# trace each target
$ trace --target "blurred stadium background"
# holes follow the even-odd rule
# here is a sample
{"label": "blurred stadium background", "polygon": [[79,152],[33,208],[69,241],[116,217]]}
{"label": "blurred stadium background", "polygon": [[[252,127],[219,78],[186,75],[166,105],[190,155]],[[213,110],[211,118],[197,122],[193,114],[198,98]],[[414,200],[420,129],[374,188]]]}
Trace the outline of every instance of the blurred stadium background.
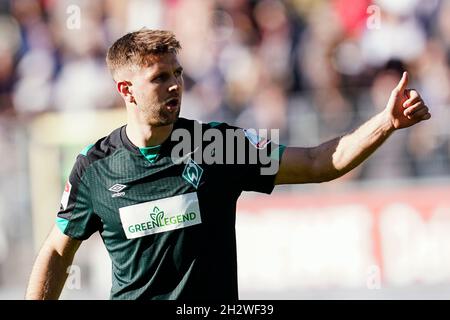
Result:
{"label": "blurred stadium background", "polygon": [[[181,41],[183,48],[180,58],[185,70],[186,89],[183,97],[182,116],[207,121],[223,121],[244,127],[281,129],[281,142],[289,145],[312,146],[354,128],[383,107],[403,68],[410,71],[412,87],[418,89],[431,109],[433,117],[430,121],[397,133],[362,166],[340,179],[326,184],[277,187],[273,195],[246,194],[240,202],[237,222],[240,288],[241,299],[447,299],[450,295],[450,129],[448,124],[450,103],[450,1],[386,0],[285,0],[134,0],[124,1],[102,0],[0,0],[0,281],[0,299],[22,299],[36,253],[54,221],[65,181],[77,153],[87,145],[125,122],[124,108],[105,67],[104,58],[107,47],[123,33],[144,27],[172,29]],[[62,299],[108,299],[110,278],[109,259],[98,235],[94,235],[78,250]]]}

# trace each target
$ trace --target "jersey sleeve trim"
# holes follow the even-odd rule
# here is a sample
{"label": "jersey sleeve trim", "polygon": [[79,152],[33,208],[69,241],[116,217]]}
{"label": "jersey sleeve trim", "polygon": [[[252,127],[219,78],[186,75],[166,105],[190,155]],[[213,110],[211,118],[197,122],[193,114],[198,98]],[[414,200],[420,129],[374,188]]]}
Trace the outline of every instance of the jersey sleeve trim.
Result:
{"label": "jersey sleeve trim", "polygon": [[69,220],[59,217],[56,218],[56,223],[57,227],[61,230],[62,233],[65,233],[65,231],[69,222]]}
{"label": "jersey sleeve trim", "polygon": [[88,151],[95,145],[93,144],[91,144],[87,146],[80,152],[81,155],[86,156],[87,156]]}
{"label": "jersey sleeve trim", "polygon": [[281,144],[279,145],[271,151],[270,158],[274,160],[280,161],[284,152],[286,148],[286,146]]}

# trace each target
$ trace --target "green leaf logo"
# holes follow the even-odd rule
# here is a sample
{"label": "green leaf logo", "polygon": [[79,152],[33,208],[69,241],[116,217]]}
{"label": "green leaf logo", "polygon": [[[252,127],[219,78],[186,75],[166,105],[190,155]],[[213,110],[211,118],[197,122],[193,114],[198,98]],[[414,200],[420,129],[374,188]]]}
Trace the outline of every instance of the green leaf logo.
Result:
{"label": "green leaf logo", "polygon": [[159,210],[159,208],[155,206],[152,213],[150,213],[150,218],[152,222],[153,226],[157,226],[158,227],[162,226],[162,221],[164,217],[164,212]]}

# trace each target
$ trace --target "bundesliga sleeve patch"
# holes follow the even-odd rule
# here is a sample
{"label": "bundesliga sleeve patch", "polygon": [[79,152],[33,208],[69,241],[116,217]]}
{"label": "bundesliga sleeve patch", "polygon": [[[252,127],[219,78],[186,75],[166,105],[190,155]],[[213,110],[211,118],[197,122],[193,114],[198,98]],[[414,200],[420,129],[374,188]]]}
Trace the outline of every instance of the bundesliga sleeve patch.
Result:
{"label": "bundesliga sleeve patch", "polygon": [[68,203],[70,194],[72,187],[72,186],[68,180],[65,185],[64,191],[61,200],[61,205],[64,211],[65,210],[66,210]]}
{"label": "bundesliga sleeve patch", "polygon": [[269,144],[271,140],[263,137],[261,137],[256,134],[256,130],[252,129],[243,129],[245,135],[252,145],[258,149],[263,149]]}

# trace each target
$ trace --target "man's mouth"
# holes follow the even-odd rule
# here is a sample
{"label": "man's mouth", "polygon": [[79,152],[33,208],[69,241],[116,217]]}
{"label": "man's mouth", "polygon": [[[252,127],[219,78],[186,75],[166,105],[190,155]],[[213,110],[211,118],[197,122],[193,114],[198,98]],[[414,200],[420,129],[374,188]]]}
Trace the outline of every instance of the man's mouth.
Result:
{"label": "man's mouth", "polygon": [[174,111],[178,108],[179,104],[179,98],[171,98],[165,102],[165,105],[169,111]]}

